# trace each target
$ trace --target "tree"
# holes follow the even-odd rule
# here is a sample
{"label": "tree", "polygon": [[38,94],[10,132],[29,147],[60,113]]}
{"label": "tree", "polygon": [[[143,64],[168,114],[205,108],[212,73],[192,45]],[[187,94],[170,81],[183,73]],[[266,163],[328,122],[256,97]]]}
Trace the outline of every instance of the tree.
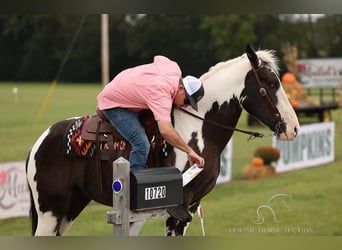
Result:
{"label": "tree", "polygon": [[[284,43],[289,43],[298,47],[298,58],[313,57],[342,57],[342,15],[325,15],[318,19],[310,22],[308,15],[263,15],[241,14],[217,15],[170,15],[162,14],[134,15],[116,14],[109,16],[110,26],[110,68],[112,77],[125,68],[152,61],[154,55],[161,54],[169,57],[179,63],[184,75],[191,74],[198,76],[207,71],[209,67],[220,61],[231,59],[244,53],[246,45],[250,43],[257,49],[271,49],[276,51],[278,58],[282,58],[282,47]],[[84,17],[80,15],[41,15],[20,14],[16,15],[0,15],[0,52],[1,56],[0,65],[0,80],[15,80],[48,81],[53,80],[63,60],[81,21]],[[86,82],[101,82],[100,25],[100,15],[88,15],[83,24],[74,46],[60,76],[60,81]]]}

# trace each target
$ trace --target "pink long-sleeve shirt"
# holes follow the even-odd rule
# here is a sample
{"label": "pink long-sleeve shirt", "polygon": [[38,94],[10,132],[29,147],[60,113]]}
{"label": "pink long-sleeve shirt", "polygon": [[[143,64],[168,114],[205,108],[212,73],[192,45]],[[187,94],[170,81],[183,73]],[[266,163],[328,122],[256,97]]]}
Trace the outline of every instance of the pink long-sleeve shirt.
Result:
{"label": "pink long-sleeve shirt", "polygon": [[140,111],[146,109],[150,109],[154,115],[155,120],[165,120],[170,121],[171,119],[170,115],[173,101],[177,92],[178,85],[182,74],[180,69],[177,63],[163,56],[155,56],[152,63],[142,65],[127,69],[119,73],[112,81],[107,84],[97,97],[97,105],[100,110],[110,109],[115,107],[128,108],[134,111]]}

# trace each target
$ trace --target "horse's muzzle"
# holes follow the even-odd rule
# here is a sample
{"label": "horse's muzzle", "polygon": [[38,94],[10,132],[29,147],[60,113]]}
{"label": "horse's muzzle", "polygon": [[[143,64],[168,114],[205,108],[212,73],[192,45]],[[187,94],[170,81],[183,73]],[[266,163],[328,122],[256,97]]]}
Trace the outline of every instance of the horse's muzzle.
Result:
{"label": "horse's muzzle", "polygon": [[287,124],[284,120],[283,118],[279,118],[281,119],[276,123],[275,127],[275,131],[274,131],[277,136],[278,136],[283,133],[286,133],[287,128]]}

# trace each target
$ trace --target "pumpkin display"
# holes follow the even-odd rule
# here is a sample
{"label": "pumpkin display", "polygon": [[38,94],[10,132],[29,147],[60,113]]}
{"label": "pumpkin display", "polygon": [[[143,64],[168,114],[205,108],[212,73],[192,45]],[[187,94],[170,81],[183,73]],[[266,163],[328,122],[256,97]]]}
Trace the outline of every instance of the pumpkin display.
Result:
{"label": "pumpkin display", "polygon": [[275,168],[273,167],[266,166],[256,167],[251,165],[247,165],[243,170],[243,177],[246,179],[258,179],[263,178],[274,175],[275,173]]}
{"label": "pumpkin display", "polygon": [[244,168],[242,173],[244,178],[249,179],[258,179],[274,175],[276,173],[275,168],[271,165],[273,161],[274,162],[278,161],[280,157],[280,150],[274,147],[259,147],[254,151],[254,155],[252,159],[250,164],[249,164]]}
{"label": "pumpkin display", "polygon": [[263,159],[265,165],[269,165],[273,162],[274,162],[278,161],[280,157],[280,150],[274,147],[260,147],[256,149],[254,153],[254,157],[259,157]]}
{"label": "pumpkin display", "polygon": [[282,85],[289,100],[291,104],[294,108],[298,108],[302,106],[316,106],[319,104],[316,102],[308,95],[307,90],[303,89],[302,86],[293,73],[288,72],[283,75],[281,79]]}

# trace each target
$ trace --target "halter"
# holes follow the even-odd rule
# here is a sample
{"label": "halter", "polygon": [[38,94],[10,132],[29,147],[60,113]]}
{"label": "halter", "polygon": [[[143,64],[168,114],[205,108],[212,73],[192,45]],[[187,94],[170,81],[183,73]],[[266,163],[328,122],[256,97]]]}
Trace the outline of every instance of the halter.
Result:
{"label": "halter", "polygon": [[264,98],[266,102],[269,107],[273,112],[277,120],[277,122],[275,126],[275,134],[280,134],[280,132],[285,132],[286,130],[286,124],[281,116],[280,112],[279,111],[275,105],[273,103],[267,93],[267,91],[262,85],[259,77],[257,71],[261,69],[263,67],[256,69],[252,63],[251,62],[251,66],[253,73],[254,76],[258,85],[260,95]]}
{"label": "halter", "polygon": [[275,126],[275,132],[268,135],[259,132],[244,130],[228,126],[208,120],[195,114],[188,111],[183,108],[179,108],[181,111],[205,122],[215,126],[226,130],[235,131],[243,133],[250,135],[248,139],[248,141],[255,138],[261,138],[265,137],[272,136],[275,134],[277,135],[281,132],[285,132],[286,130],[286,124],[281,116],[280,112],[277,108],[272,102],[270,98],[267,93],[266,89],[262,86],[260,79],[257,72],[261,67],[259,69],[255,69],[254,65],[251,62],[252,71],[258,85],[260,95],[263,96],[268,106],[270,107],[277,119],[277,122]]}

